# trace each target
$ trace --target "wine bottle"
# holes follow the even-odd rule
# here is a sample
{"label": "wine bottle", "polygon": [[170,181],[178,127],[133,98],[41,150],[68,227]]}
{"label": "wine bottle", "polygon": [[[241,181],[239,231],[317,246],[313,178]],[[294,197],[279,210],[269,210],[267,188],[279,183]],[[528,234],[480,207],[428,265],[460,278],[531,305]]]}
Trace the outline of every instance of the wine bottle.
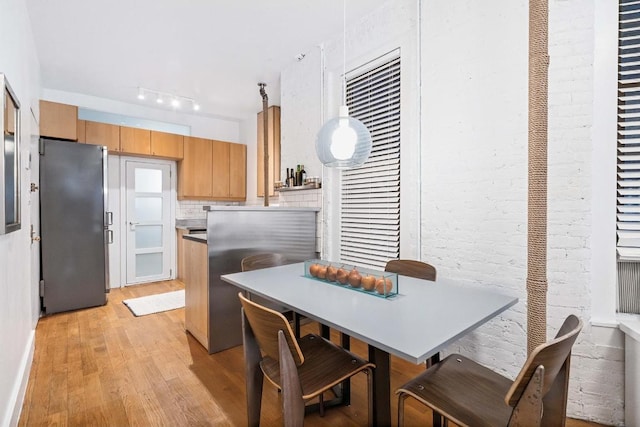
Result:
{"label": "wine bottle", "polygon": [[289,187],[294,187],[295,185],[294,168],[291,168],[290,171],[290,175],[288,180],[289,182]]}
{"label": "wine bottle", "polygon": [[287,186],[289,186],[289,168],[286,168],[286,173],[284,183]]}
{"label": "wine bottle", "polygon": [[302,185],[301,178],[301,165],[299,164],[298,163],[297,168],[295,174],[295,185],[298,186]]}
{"label": "wine bottle", "polygon": [[302,163],[301,167],[300,178],[301,176],[301,181],[300,185],[304,185],[305,183],[305,175],[307,174],[304,168],[304,166]]}

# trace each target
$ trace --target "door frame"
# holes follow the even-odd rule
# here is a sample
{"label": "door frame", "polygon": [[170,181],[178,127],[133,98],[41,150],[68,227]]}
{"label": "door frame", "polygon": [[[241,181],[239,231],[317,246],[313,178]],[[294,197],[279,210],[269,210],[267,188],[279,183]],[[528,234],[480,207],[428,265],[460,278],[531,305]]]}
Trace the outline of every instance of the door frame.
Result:
{"label": "door frame", "polygon": [[132,161],[139,163],[147,163],[151,165],[169,165],[170,169],[170,193],[169,198],[170,202],[169,235],[169,239],[170,281],[176,278],[176,233],[170,231],[175,230],[175,221],[177,201],[177,170],[175,161],[151,158],[128,156],[119,156],[120,181],[118,186],[119,190],[119,198],[118,215],[119,219],[117,231],[114,226],[114,233],[116,233],[120,244],[119,250],[120,268],[119,287],[126,287],[127,277],[127,249],[126,232],[127,228],[126,221],[127,192],[125,187],[126,183],[126,161]]}

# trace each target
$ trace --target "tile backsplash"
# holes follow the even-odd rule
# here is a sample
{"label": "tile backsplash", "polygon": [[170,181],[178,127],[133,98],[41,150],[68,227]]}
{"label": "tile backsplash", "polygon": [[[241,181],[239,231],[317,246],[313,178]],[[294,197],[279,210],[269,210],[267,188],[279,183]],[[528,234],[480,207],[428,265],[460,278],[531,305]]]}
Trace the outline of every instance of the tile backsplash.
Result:
{"label": "tile backsplash", "polygon": [[207,201],[199,200],[195,201],[187,200],[178,200],[176,211],[176,219],[206,219],[206,211],[202,210],[204,206],[219,206],[240,205],[243,203],[235,202],[227,202]]}

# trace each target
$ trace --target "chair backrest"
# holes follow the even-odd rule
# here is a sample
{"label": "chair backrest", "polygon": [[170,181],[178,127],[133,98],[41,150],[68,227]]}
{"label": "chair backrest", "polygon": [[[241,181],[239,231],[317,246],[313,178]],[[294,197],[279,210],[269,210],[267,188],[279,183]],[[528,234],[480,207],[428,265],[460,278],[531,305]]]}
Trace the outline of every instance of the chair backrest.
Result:
{"label": "chair backrest", "polygon": [[241,264],[241,269],[243,272],[248,271],[277,266],[283,265],[287,263],[286,258],[282,254],[276,253],[263,253],[249,256],[242,259]]}
{"label": "chair backrest", "polygon": [[574,315],[569,315],[565,320],[554,339],[538,346],[532,352],[505,397],[505,402],[512,407],[516,406],[529,382],[538,367],[543,365],[544,373],[542,388],[542,399],[548,393],[554,383],[558,374],[570,359],[572,347],[576,340],[579,332],[582,328],[582,321]]}
{"label": "chair backrest", "polygon": [[436,281],[436,270],[434,266],[420,261],[412,260],[389,260],[385,267],[385,271],[421,279],[432,281]]}
{"label": "chair backrest", "polygon": [[304,361],[304,357],[288,321],[280,312],[267,308],[248,299],[241,293],[238,293],[246,317],[261,350],[263,354],[279,362],[278,331],[283,331],[292,355],[297,366],[301,365]]}

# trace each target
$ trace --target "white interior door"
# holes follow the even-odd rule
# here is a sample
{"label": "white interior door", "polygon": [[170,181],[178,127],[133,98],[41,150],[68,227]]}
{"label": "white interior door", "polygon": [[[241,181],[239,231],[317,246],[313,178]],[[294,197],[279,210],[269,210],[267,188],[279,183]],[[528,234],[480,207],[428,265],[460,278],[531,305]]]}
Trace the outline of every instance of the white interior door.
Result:
{"label": "white interior door", "polygon": [[126,216],[125,220],[126,248],[126,285],[170,279],[171,275],[171,232],[171,195],[170,165],[166,164],[158,164],[126,160]]}

